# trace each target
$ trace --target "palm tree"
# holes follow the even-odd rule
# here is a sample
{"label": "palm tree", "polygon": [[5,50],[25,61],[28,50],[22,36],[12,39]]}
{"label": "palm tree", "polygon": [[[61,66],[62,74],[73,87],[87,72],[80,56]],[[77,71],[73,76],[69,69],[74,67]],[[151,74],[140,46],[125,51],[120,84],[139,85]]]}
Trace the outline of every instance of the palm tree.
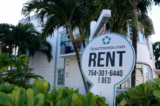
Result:
{"label": "palm tree", "polygon": [[[21,24],[18,24],[15,28],[13,32],[14,33],[14,37],[16,42],[15,44],[18,48],[18,56],[22,54],[26,54],[29,58],[32,57],[34,57],[35,54],[38,53],[38,52],[43,54],[47,56],[48,62],[50,62],[53,57],[51,51],[52,53],[52,48],[51,44],[47,41],[44,41],[40,35],[40,33],[35,29],[33,24],[29,23],[23,24],[19,23]],[[27,67],[26,71],[27,73],[28,69]],[[29,59],[28,62],[29,64]]]}
{"label": "palm tree", "polygon": [[[119,33],[125,35],[126,35],[127,31],[128,20],[129,21],[131,21],[131,26],[133,35],[132,44],[134,48],[135,52],[136,60],[137,58],[137,33],[139,28],[143,30],[140,30],[145,36],[146,37],[152,34],[153,28],[153,27],[152,23],[150,19],[147,15],[147,9],[150,5],[151,7],[152,1],[150,0],[115,0],[113,1],[112,2],[110,8],[112,12],[112,16],[110,20],[110,25],[108,22],[108,29],[109,29],[113,32]],[[132,87],[136,86],[135,85],[135,77],[136,77],[135,73],[136,67],[136,63],[135,65],[132,74]]]}
{"label": "palm tree", "polygon": [[[51,61],[52,57],[51,53],[52,49],[52,48],[51,44],[47,41],[44,41],[40,35],[41,35],[34,27],[34,25],[30,23],[26,23],[28,24],[18,24],[13,32],[16,39],[16,45],[18,45],[18,52],[19,54],[17,55],[24,54],[28,54],[29,58],[30,56],[33,57],[37,51],[38,52],[39,52],[46,55],[49,62]],[[43,46],[44,48],[41,47]]]}
{"label": "palm tree", "polygon": [[14,28],[14,26],[13,25],[5,24],[0,24],[0,51],[1,53],[5,53],[12,54],[12,53],[14,46],[15,42],[13,36],[12,35],[12,31]]}
{"label": "palm tree", "polygon": [[[29,14],[33,11],[35,11],[35,13],[40,22],[41,22],[45,24],[44,25],[42,36],[45,38],[49,36],[51,36],[54,31],[55,30],[63,26],[64,27],[65,27],[69,34],[69,36],[74,47],[74,49],[76,53],[77,60],[80,71],[83,81],[86,90],[88,93],[88,89],[87,85],[86,80],[83,75],[82,72],[80,64],[80,55],[77,46],[75,36],[73,35],[73,31],[75,27],[76,26],[80,27],[75,23],[79,22],[80,19],[81,21],[82,16],[86,15],[84,13],[83,15],[86,6],[87,0],[40,0],[32,0],[30,1],[25,3],[23,8],[22,10],[22,14],[27,17],[29,17]],[[82,38],[83,45],[84,43],[84,37],[80,37]],[[45,23],[43,22],[45,17],[47,20]],[[98,4],[97,6],[96,3],[92,6],[98,7]],[[93,2],[93,0],[89,3],[95,2],[95,0]],[[83,35],[81,32],[83,31],[80,31],[81,35]],[[80,29],[83,30],[85,29]]]}
{"label": "palm tree", "polygon": [[47,56],[47,59],[49,63],[53,57],[51,51],[52,53],[52,45],[47,41],[42,41],[44,40],[40,37],[42,36],[35,36],[33,40],[30,40],[27,42],[28,46],[28,50],[29,54],[28,52],[28,57],[35,57],[33,56],[37,53],[40,53]]}
{"label": "palm tree", "polygon": [[153,45],[153,51],[155,58],[155,65],[157,69],[160,69],[160,59],[159,61],[160,55],[160,42],[158,41],[159,42],[155,42]]}
{"label": "palm tree", "polygon": [[35,13],[37,14],[37,18],[42,22],[43,22],[45,16],[47,19],[47,20],[44,26],[42,35],[45,39],[48,36],[53,35],[51,34],[55,31],[54,30],[63,26],[65,26],[69,33],[69,36],[71,40],[73,45],[76,52],[76,54],[77,60],[82,77],[85,87],[85,88],[88,93],[88,89],[87,85],[86,80],[83,75],[81,70],[80,61],[80,57],[76,42],[75,38],[73,34],[73,30],[72,25],[73,25],[75,21],[75,16],[77,19],[77,20],[79,19],[78,14],[80,10],[78,7],[79,3],[80,5],[80,0],[45,0],[41,1],[37,0],[32,0],[24,4],[24,6],[22,10],[22,14],[26,15],[24,16],[29,16],[29,13],[32,11],[36,10]]}
{"label": "palm tree", "polygon": [[[44,41],[41,37],[42,36],[34,36],[34,38],[32,39],[28,39],[27,38],[26,43],[25,42],[22,46],[23,49],[21,49],[20,54],[26,54],[28,58],[34,57],[36,54],[36,53],[40,53],[41,54],[46,55],[48,62],[50,62],[53,57],[52,54],[52,46],[48,41]],[[26,70],[27,73],[28,69],[28,67]],[[29,65],[29,60],[28,63]]]}
{"label": "palm tree", "polygon": [[[73,28],[77,28],[78,26],[79,32],[79,37],[83,45],[83,48],[87,47],[86,46],[86,38],[89,38],[90,32],[90,25],[91,21],[97,20],[99,16],[102,11],[102,9],[108,8],[107,7],[106,8],[107,3],[103,1],[93,0],[95,1],[91,0],[87,0],[84,2],[82,2],[82,7],[84,7],[80,9],[82,9],[81,12],[81,16],[78,17],[82,17],[80,19],[76,21],[73,25]],[[104,5],[105,3],[106,5]]]}
{"label": "palm tree", "polygon": [[[51,44],[48,42],[43,40],[41,36],[40,38],[40,33],[37,31],[36,31],[32,23],[22,24],[21,23],[16,26],[5,24],[0,24],[0,32],[1,52],[3,53],[7,53],[12,54],[13,49],[17,47],[18,47],[18,56],[22,54],[28,54],[28,57],[32,57],[36,54],[35,53],[39,52],[47,56],[48,62],[50,62],[52,58],[52,53],[51,55],[52,48]],[[42,47],[43,45],[43,49]]]}
{"label": "palm tree", "polygon": [[33,40],[35,36],[37,36],[41,34],[37,31],[36,30],[34,27],[34,25],[30,23],[24,24],[19,23],[16,27],[15,25],[15,29],[11,32],[13,32],[13,35],[15,39],[14,38],[15,42],[15,46],[18,47],[18,56],[23,53],[26,54],[27,50],[28,52],[27,47],[28,47],[27,42],[29,40]]}

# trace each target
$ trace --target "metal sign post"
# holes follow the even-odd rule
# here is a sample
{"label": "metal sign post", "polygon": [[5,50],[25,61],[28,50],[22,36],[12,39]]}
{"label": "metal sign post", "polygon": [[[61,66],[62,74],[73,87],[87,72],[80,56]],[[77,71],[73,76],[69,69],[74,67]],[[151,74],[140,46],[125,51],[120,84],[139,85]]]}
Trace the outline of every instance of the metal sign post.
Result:
{"label": "metal sign post", "polygon": [[86,79],[90,82],[92,86],[91,85],[90,91],[94,93],[93,94],[102,96],[106,97],[106,103],[109,103],[109,106],[115,106],[116,89],[116,85],[117,85],[123,82],[131,73],[134,67],[135,61],[135,55],[133,47],[127,39],[121,35],[113,33],[108,33],[98,36],[91,41],[87,46],[84,51],[81,58],[81,63],[82,71]]}

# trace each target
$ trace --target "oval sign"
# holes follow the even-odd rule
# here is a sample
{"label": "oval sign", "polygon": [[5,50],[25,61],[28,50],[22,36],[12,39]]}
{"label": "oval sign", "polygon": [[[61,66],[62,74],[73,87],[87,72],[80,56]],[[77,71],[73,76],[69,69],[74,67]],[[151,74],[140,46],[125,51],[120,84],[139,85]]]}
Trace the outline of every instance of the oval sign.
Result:
{"label": "oval sign", "polygon": [[105,102],[110,104],[110,106],[114,106],[114,104],[116,93],[115,94],[116,85],[122,83],[131,73],[134,67],[135,61],[135,55],[134,50],[132,46],[128,40],[123,36],[118,34],[112,33],[108,33],[98,36],[91,41],[90,42],[85,49],[82,55],[81,59],[81,63],[82,71],[85,77],[91,84],[90,91],[94,93],[95,95],[97,94],[101,96],[105,96],[107,101]]}

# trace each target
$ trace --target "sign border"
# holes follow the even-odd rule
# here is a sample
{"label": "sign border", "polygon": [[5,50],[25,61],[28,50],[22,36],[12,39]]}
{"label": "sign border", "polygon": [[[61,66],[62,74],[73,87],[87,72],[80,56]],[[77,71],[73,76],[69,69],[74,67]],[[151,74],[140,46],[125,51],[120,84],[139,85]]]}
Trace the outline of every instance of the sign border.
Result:
{"label": "sign border", "polygon": [[91,40],[85,48],[82,54],[81,59],[81,69],[84,76],[87,80],[87,81],[91,83],[91,86],[89,90],[90,92],[91,90],[94,85],[85,75],[83,71],[82,64],[82,60],[83,54],[85,50],[89,44],[90,43],[97,38],[104,35],[109,34],[117,35],[123,38],[128,42],[132,49],[133,55],[133,63],[129,73],[128,73],[126,77],[119,82],[115,84],[114,85],[113,101],[113,105],[114,105],[115,93],[115,88],[116,90],[115,86],[119,84],[125,80],[131,73],[133,70],[135,63],[135,53],[134,49],[132,45],[128,40],[128,39],[121,35],[116,33],[107,33],[100,35],[95,37],[95,38]]}

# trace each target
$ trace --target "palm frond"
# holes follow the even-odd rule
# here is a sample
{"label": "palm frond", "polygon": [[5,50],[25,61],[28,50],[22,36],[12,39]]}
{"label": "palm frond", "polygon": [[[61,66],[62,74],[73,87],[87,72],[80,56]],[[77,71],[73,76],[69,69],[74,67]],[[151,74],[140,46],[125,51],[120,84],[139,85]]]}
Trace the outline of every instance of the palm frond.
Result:
{"label": "palm frond", "polygon": [[144,16],[140,16],[138,17],[140,29],[142,30],[140,30],[142,34],[143,33],[145,36],[146,37],[153,34],[154,33],[154,29],[152,21],[147,15],[142,15]]}

